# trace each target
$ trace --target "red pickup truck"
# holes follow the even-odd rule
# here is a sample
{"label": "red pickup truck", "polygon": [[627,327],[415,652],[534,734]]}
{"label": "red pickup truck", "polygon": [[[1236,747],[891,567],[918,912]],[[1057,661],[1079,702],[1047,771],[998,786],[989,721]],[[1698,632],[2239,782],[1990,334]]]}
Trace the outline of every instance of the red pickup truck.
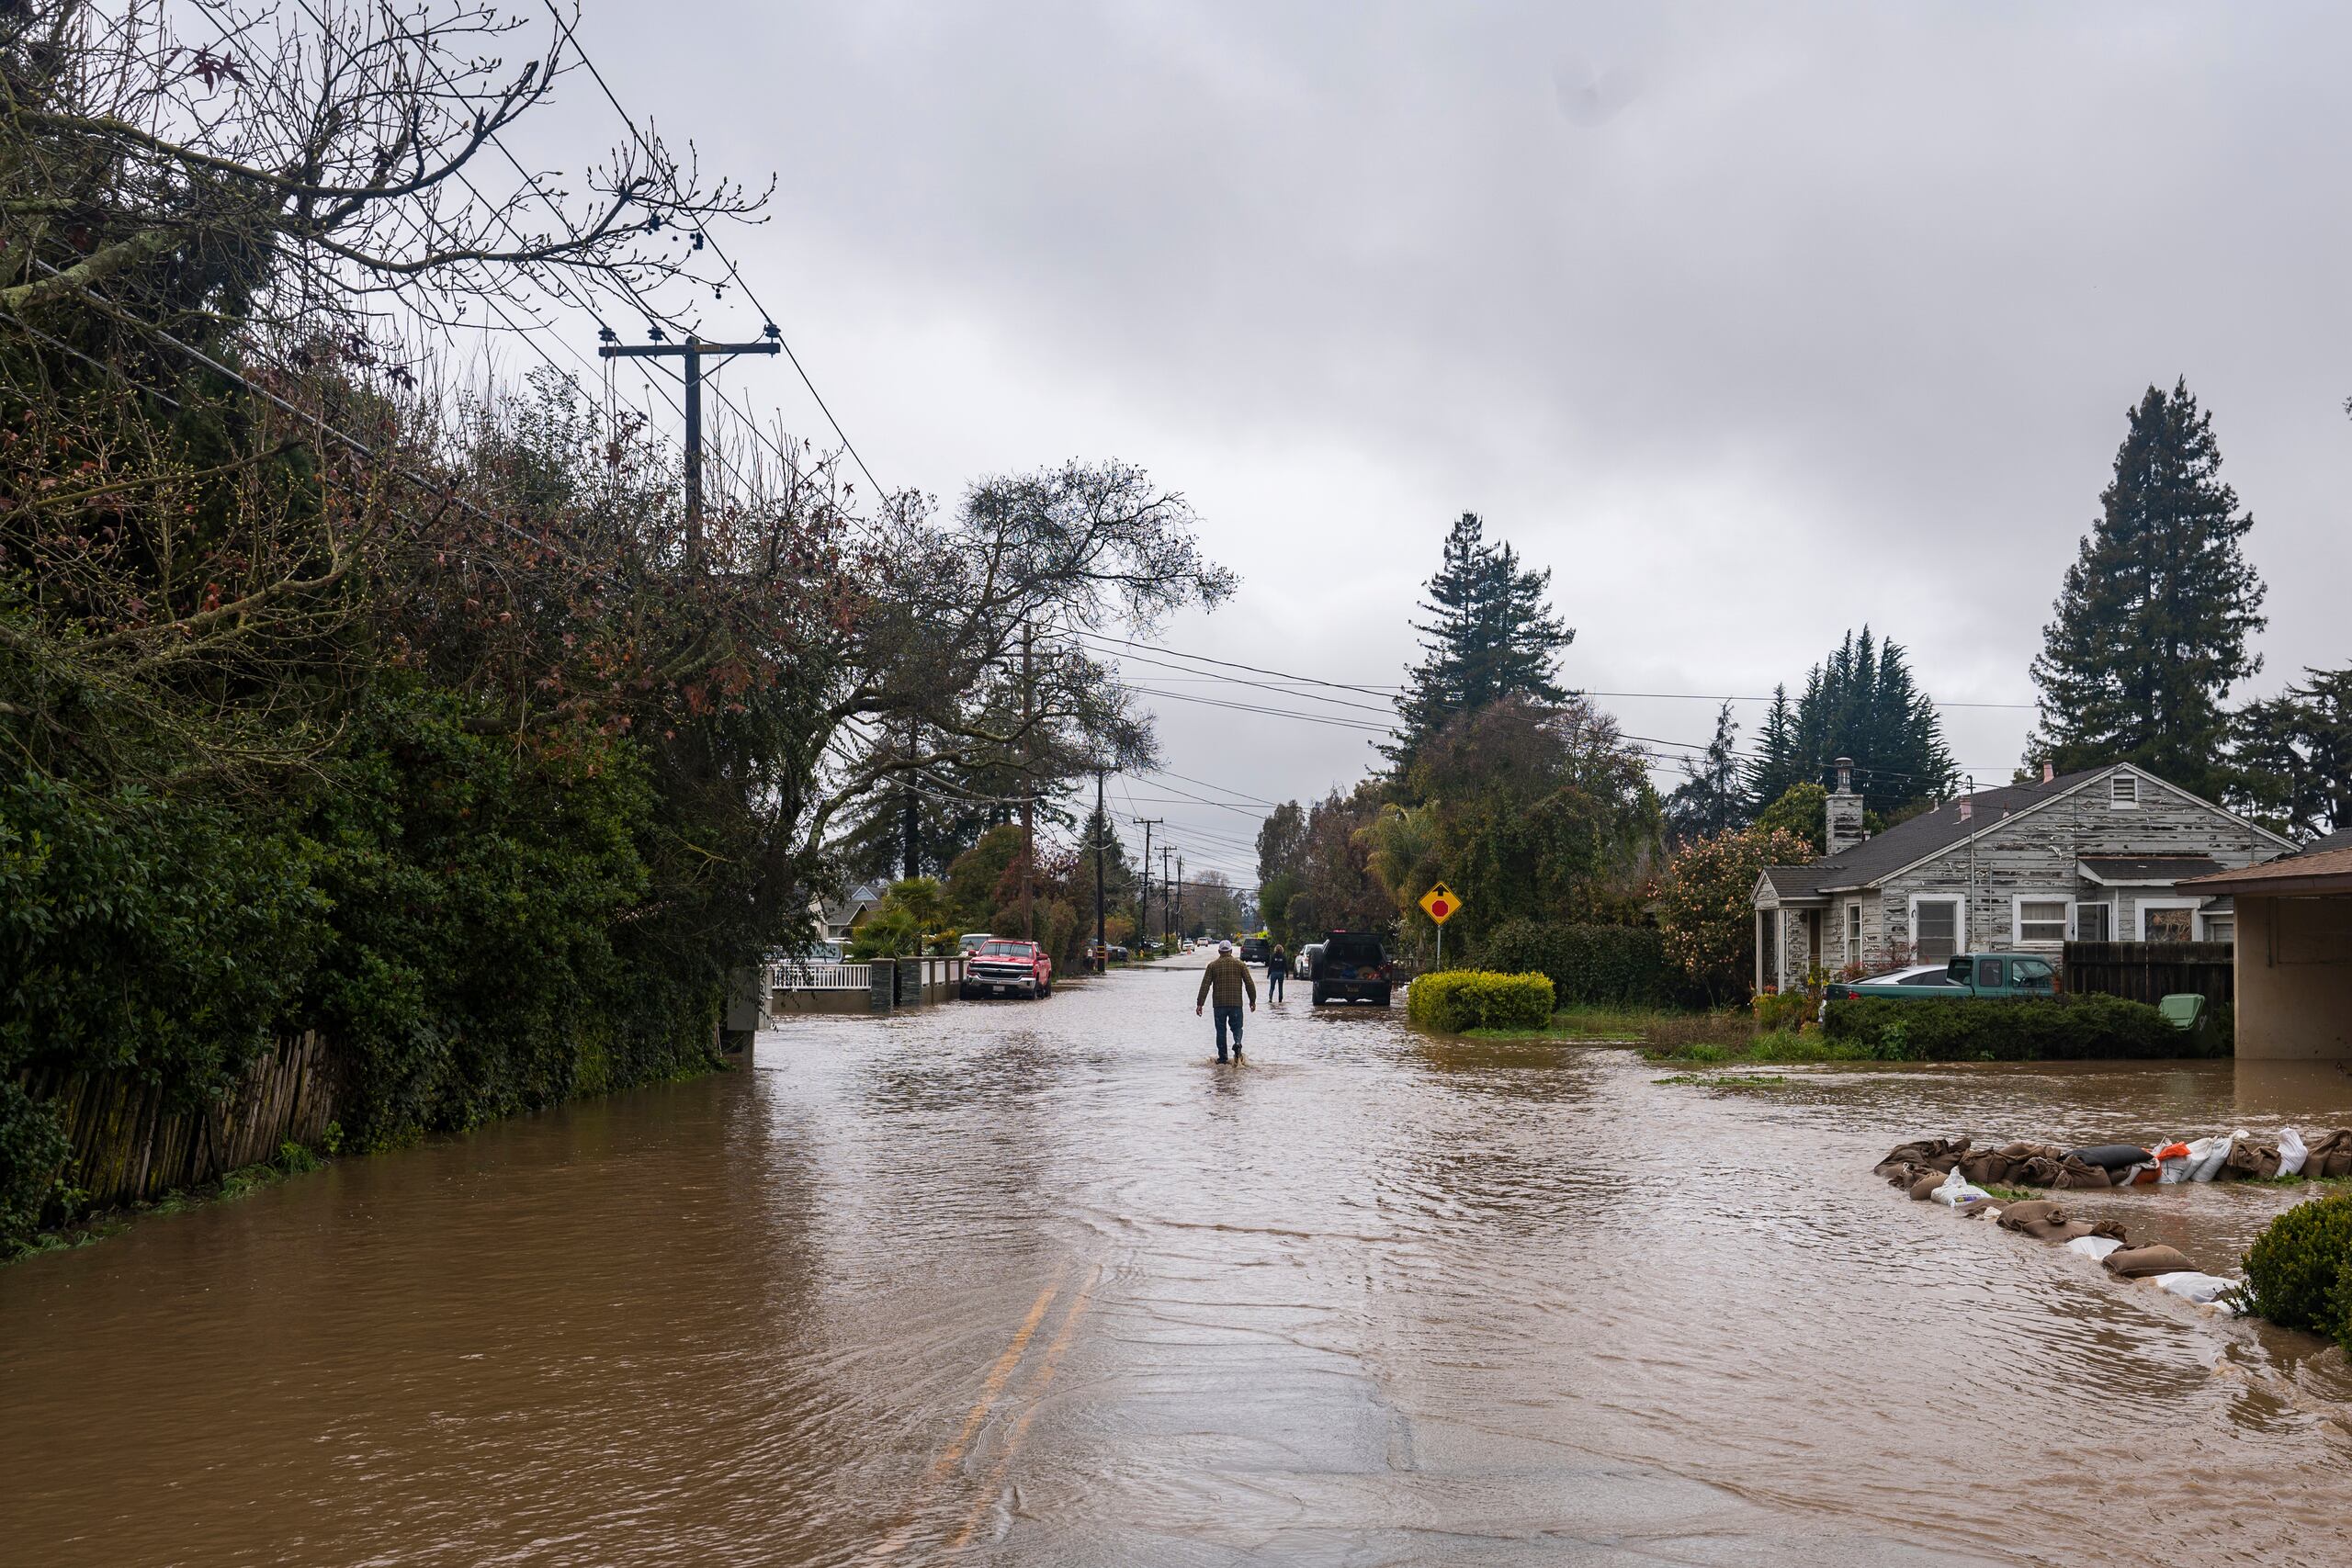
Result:
{"label": "red pickup truck", "polygon": [[1052,961],[1039,944],[1034,942],[990,938],[969,955],[959,995],[967,999],[984,995],[1021,995],[1035,999],[1051,994]]}

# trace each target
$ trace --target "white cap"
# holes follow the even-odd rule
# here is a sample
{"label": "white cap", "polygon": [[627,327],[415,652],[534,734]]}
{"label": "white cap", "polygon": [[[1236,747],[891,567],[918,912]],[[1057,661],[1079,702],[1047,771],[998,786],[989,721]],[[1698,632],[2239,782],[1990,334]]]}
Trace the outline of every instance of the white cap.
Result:
{"label": "white cap", "polygon": [[1232,950],[1230,942],[1219,941],[1218,948],[1219,953],[1229,953]]}

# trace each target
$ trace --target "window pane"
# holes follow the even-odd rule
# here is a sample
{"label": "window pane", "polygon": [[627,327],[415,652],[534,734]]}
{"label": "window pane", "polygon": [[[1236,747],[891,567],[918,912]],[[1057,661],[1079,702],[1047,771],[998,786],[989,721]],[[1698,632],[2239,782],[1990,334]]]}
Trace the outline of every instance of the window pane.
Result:
{"label": "window pane", "polygon": [[2066,919],[2066,903],[2062,901],[2024,900],[2018,907],[2018,940],[2023,942],[2062,942],[2065,940]]}
{"label": "window pane", "polygon": [[2217,942],[2234,942],[2234,926],[2233,916],[2208,917],[2205,922],[2205,940]]}
{"label": "window pane", "polygon": [[1917,907],[1915,942],[1920,962],[1934,963],[1951,957],[1957,952],[1958,904],[1956,900],[1921,901]]}
{"label": "window pane", "polygon": [[1977,960],[1976,985],[1984,988],[1998,988],[2001,984],[2001,961],[1997,958],[1987,957]]}
{"label": "window pane", "polygon": [[2110,908],[2104,904],[2077,906],[2075,912],[2076,941],[2084,942],[2107,942],[2111,940]]}
{"label": "window pane", "polygon": [[2150,942],[2187,942],[2191,940],[2192,911],[2188,908],[2144,908],[2142,913],[2143,939]]}

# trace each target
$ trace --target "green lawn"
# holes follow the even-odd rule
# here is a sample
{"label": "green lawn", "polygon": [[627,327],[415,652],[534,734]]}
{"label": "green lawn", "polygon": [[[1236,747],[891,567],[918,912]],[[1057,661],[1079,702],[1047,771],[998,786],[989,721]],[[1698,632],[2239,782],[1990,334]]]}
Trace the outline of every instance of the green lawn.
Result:
{"label": "green lawn", "polygon": [[1653,1050],[1675,1048],[1698,1042],[1726,1045],[1746,1043],[1753,1034],[1753,1024],[1745,1010],[1692,1011],[1577,1004],[1555,1012],[1545,1029],[1520,1031],[1482,1029],[1468,1032],[1471,1037],[1487,1039],[1546,1040],[1643,1045]]}

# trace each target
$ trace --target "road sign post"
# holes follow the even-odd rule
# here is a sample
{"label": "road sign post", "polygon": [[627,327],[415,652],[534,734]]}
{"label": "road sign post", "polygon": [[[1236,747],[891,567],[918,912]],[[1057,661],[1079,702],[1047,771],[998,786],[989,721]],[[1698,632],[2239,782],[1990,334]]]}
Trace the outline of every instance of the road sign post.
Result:
{"label": "road sign post", "polygon": [[1437,964],[1442,967],[1443,926],[1462,907],[1463,901],[1446,884],[1440,882],[1432,886],[1419,901],[1419,905],[1437,926]]}

